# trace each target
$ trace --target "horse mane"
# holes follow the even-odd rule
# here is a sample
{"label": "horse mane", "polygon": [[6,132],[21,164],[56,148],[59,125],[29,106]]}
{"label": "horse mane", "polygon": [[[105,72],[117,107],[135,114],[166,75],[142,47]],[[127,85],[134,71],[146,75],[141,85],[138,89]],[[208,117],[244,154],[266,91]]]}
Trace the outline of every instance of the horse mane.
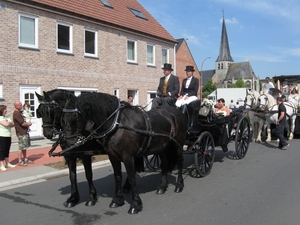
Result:
{"label": "horse mane", "polygon": [[86,118],[86,119],[90,120],[94,122],[96,126],[98,126],[104,122],[118,107],[119,105],[119,101],[117,97],[115,96],[104,93],[100,93],[93,92],[89,93],[85,93],[78,96],[77,101],[77,106],[79,110]]}
{"label": "horse mane", "polygon": [[277,104],[276,99],[271,95],[267,93],[263,94],[266,96],[267,96],[268,100],[268,105],[269,107],[273,106]]}
{"label": "horse mane", "polygon": [[67,100],[75,101],[76,97],[73,92],[68,90],[62,89],[55,89],[47,92],[44,92],[44,96],[47,102],[48,100],[49,102],[53,101],[53,100],[63,108],[64,107]]}

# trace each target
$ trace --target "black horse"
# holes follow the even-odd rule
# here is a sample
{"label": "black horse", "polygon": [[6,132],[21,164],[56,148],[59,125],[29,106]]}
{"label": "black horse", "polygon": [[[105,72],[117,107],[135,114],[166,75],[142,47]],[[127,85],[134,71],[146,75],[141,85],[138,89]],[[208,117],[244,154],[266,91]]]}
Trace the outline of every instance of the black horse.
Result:
{"label": "black horse", "polygon": [[[162,174],[161,181],[157,189],[157,194],[161,194],[165,193],[168,184],[167,175],[177,164],[178,170],[178,175],[175,187],[175,192],[182,192],[184,185],[182,174],[183,162],[183,151],[182,147],[184,143],[187,129],[187,119],[181,111],[171,106],[167,106],[156,108],[146,112],[139,107],[131,106],[125,102],[121,102],[114,96],[103,93],[88,93],[80,95],[78,98],[75,105],[73,101],[66,104],[65,114],[63,116],[67,144],[77,146],[90,141],[96,139],[105,147],[114,170],[115,185],[115,196],[110,205],[111,209],[117,207],[124,205],[124,198],[121,185],[122,181],[121,162],[124,163],[128,176],[129,183],[132,191],[132,202],[128,213],[133,214],[140,212],[142,209],[142,202],[137,191],[135,174],[139,170],[143,170],[143,156],[154,154],[158,154],[161,159]],[[61,153],[65,154],[70,150],[67,149]],[[87,139],[82,139],[83,135]]]}
{"label": "black horse", "polygon": [[[62,131],[61,118],[65,104],[69,101],[71,105],[76,100],[76,96],[72,92],[65,90],[57,89],[51,90],[53,91],[44,92],[44,97],[36,93],[36,95],[40,103],[40,104],[36,111],[38,118],[42,118],[43,122],[43,133],[46,138],[51,140],[55,135],[59,135],[58,139],[54,146],[49,153],[50,156],[59,143],[62,149],[66,149],[68,146],[65,140],[64,135]],[[71,196],[64,203],[64,207],[74,207],[78,203],[80,198],[78,189],[77,185],[77,181],[76,164],[77,158],[81,159],[85,170],[86,180],[87,178],[89,189],[89,198],[86,202],[85,206],[93,206],[97,201],[97,192],[95,188],[93,183],[92,162],[92,157],[91,153],[87,154],[87,150],[97,151],[97,153],[102,152],[103,147],[95,140],[91,141],[81,146],[72,152],[72,154],[65,154],[65,159],[68,166],[69,172],[69,177],[71,184]]]}

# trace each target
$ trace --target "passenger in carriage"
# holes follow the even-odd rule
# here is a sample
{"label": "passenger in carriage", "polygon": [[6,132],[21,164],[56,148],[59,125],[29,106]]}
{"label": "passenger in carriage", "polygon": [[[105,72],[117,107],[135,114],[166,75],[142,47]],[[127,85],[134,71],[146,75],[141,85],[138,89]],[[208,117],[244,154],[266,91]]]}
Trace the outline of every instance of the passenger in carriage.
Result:
{"label": "passenger in carriage", "polygon": [[221,114],[225,116],[229,116],[230,114],[230,110],[229,108],[225,106],[225,100],[222,98],[221,98],[217,100],[217,108],[215,108],[215,113],[217,114]]}
{"label": "passenger in carriage", "polygon": [[292,102],[296,107],[297,107],[299,103],[299,94],[298,96],[296,88],[293,88],[290,95],[289,94],[288,98],[289,96],[288,101]]}
{"label": "passenger in carriage", "polygon": [[175,104],[177,107],[181,107],[182,105],[186,105],[192,102],[193,101],[197,100],[197,94],[199,87],[199,80],[193,76],[193,72],[195,71],[193,66],[186,66],[186,70],[185,68],[187,78],[185,78],[182,82],[181,91],[178,98]]}
{"label": "passenger in carriage", "polygon": [[159,87],[158,85],[157,93],[157,97],[152,100],[152,108],[159,107],[157,106],[164,105],[174,105],[174,104],[179,92],[179,81],[178,77],[172,74],[173,69],[171,64],[165,63],[163,69],[164,76],[160,78]]}

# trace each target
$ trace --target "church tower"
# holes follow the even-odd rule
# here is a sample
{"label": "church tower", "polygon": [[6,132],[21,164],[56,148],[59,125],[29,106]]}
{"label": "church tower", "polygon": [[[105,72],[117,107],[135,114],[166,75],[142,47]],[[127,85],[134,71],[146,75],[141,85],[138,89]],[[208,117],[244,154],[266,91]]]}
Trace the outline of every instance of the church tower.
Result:
{"label": "church tower", "polygon": [[231,62],[232,63],[234,62],[231,56],[230,51],[227,34],[224,16],[223,14],[222,32],[221,35],[221,40],[219,52],[219,55],[215,63],[215,74],[213,77],[213,82],[215,82],[218,88],[219,87],[223,87],[222,83],[226,76],[226,75]]}

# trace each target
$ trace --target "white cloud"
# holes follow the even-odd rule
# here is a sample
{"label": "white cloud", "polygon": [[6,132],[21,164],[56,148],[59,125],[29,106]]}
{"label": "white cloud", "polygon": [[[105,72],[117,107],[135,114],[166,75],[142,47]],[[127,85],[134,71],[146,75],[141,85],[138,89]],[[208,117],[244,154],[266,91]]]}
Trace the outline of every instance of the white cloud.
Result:
{"label": "white cloud", "polygon": [[233,55],[234,58],[238,58],[242,59],[239,61],[251,61],[268,62],[282,62],[286,61],[281,57],[276,55],[246,55]]}
{"label": "white cloud", "polygon": [[271,15],[273,16],[285,18],[294,22],[299,21],[300,19],[299,10],[300,12],[300,2],[297,0],[284,0],[286,1],[278,0],[245,0],[241,1],[237,0],[214,0],[222,3],[234,5],[238,7],[267,15]]}
{"label": "white cloud", "polygon": [[198,38],[193,35],[187,34],[188,33],[183,33],[182,36],[187,42],[187,43],[191,43],[196,45],[200,45],[200,42]]}
{"label": "white cloud", "polygon": [[[237,19],[233,17],[232,19],[225,19],[225,23],[228,24],[239,24],[238,20]],[[220,23],[224,22],[223,21],[223,19],[220,19]]]}

